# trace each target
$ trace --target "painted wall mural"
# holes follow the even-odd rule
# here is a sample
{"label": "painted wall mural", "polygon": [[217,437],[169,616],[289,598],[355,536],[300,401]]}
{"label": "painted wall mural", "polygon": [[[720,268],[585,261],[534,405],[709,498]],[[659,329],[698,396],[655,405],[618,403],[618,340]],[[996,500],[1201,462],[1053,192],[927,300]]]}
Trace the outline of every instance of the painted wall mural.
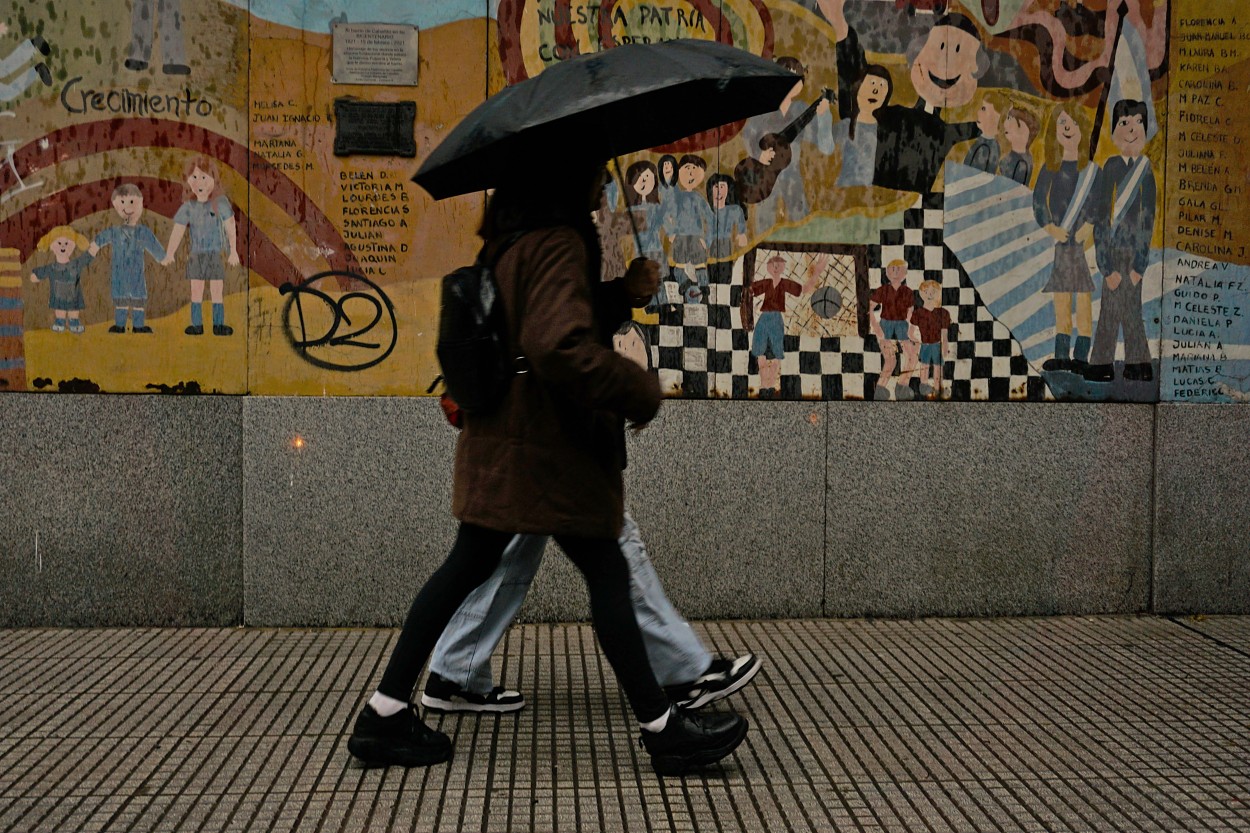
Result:
{"label": "painted wall mural", "polygon": [[623,336],[644,353],[670,396],[792,399],[1243,402],[1250,399],[1250,231],[1235,220],[1249,210],[1250,28],[1237,0],[465,0],[455,2],[214,0],[196,4],[142,0],[86,0],[72,5],[13,3],[0,31],[0,390],[424,395],[435,388],[439,278],[474,256],[481,194],[434,203],[408,179],[422,158],[484,96],[582,52],[683,37],[721,40],[775,60],[803,77],[776,111],[617,160],[598,216],[607,279],[637,255],[662,263],[663,286]]}

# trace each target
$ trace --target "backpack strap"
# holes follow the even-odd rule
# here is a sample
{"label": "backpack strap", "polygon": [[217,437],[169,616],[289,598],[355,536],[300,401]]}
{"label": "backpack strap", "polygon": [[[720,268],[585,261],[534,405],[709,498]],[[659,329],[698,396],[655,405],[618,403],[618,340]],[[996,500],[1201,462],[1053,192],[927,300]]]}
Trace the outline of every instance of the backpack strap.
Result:
{"label": "backpack strap", "polygon": [[[484,243],[477,257],[476,263],[489,271],[489,280],[495,285],[495,292],[498,293],[497,281],[494,275],[495,267],[504,254],[522,237],[529,232],[522,230],[513,232],[501,238],[495,238]],[[512,337],[512,328],[504,321],[504,330],[509,349],[515,344],[517,350],[511,361],[515,374],[527,373],[529,369],[528,360],[520,351],[519,343],[515,343]],[[517,311],[516,320],[520,323],[523,306],[519,294],[517,300],[519,307]]]}

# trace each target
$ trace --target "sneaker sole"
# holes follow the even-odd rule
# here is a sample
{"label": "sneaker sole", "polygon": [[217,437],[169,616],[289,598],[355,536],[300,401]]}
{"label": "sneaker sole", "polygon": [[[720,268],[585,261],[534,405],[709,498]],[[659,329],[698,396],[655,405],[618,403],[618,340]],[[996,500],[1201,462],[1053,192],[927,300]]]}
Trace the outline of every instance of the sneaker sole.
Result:
{"label": "sneaker sole", "polygon": [[656,774],[663,776],[679,776],[688,774],[717,762],[731,754],[745,739],[749,726],[748,721],[743,719],[738,732],[721,746],[702,750],[688,755],[660,755],[652,758],[652,766]]}
{"label": "sneaker sole", "polygon": [[429,766],[451,760],[454,751],[450,744],[446,747],[429,748],[425,747],[398,749],[384,741],[353,736],[348,739],[347,746],[350,753],[368,766],[390,766],[395,765],[409,767]]}
{"label": "sneaker sole", "polygon": [[707,692],[699,697],[687,702],[678,702],[682,708],[693,710],[729,696],[747,685],[762,668],[762,660],[757,657],[755,663],[749,671],[732,684],[723,689]]}
{"label": "sneaker sole", "polygon": [[433,711],[444,713],[509,713],[521,710],[525,705],[524,701],[513,704],[478,704],[461,701],[442,700],[423,693],[420,700],[421,705]]}

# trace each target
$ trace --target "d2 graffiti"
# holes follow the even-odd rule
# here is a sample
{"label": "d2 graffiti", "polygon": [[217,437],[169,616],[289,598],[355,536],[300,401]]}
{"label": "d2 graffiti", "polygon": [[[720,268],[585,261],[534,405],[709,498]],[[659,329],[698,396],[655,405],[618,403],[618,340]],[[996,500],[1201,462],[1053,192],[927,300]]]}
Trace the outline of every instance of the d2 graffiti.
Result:
{"label": "d2 graffiti", "polygon": [[[393,352],[397,341],[398,331],[394,306],[382,289],[361,275],[348,271],[330,270],[315,274],[299,285],[283,284],[278,291],[287,298],[283,314],[283,328],[292,346],[305,361],[324,369],[342,371],[358,371],[380,364]],[[339,291],[342,286],[350,287],[349,291]]]}

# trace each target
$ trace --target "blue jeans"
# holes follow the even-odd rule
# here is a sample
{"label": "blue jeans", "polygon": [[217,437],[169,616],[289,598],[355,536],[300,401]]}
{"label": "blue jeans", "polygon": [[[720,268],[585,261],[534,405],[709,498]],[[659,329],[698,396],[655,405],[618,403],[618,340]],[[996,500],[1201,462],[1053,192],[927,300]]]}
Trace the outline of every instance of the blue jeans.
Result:
{"label": "blue jeans", "polygon": [[[544,535],[516,535],[509,544],[496,571],[463,601],[435,646],[430,665],[431,671],[463,688],[479,694],[488,694],[494,686],[490,658],[517,614],[540,563],[549,537]],[[627,511],[619,542],[629,567],[631,598],[650,664],[660,686],[691,682],[708,670],[712,657],[687,622],[678,614],[665,595],[634,521]]]}

